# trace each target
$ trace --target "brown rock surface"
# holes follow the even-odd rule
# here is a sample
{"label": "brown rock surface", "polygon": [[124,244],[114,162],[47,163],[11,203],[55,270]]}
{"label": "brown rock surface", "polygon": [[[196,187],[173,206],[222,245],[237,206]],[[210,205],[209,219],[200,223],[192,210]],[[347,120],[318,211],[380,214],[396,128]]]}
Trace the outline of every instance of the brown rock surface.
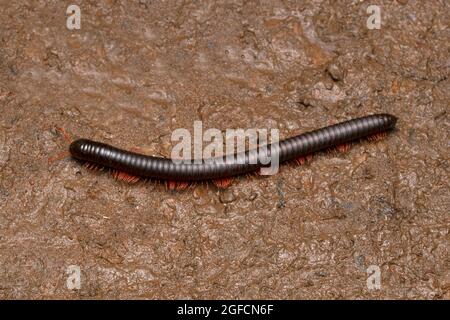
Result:
{"label": "brown rock surface", "polygon": [[[2,1],[0,15],[0,299],[26,298],[272,298],[276,299],[319,298],[449,298],[448,238],[449,220],[449,140],[450,62],[449,7],[446,1],[374,1],[382,10],[381,30],[369,30],[366,26],[368,1],[267,1],[260,5],[250,1],[220,1],[208,3],[192,1],[81,1],[81,30],[66,29],[66,1]],[[99,140],[129,149],[138,146],[158,155],[170,155],[172,130],[182,127],[192,130],[194,120],[202,120],[205,128],[279,128],[282,138],[342,120],[377,112],[389,112],[399,117],[398,130],[382,142],[358,144],[347,153],[320,156],[306,166],[284,166],[276,177],[238,179],[226,192],[200,185],[183,192],[168,192],[161,186],[142,183],[127,185],[101,172],[91,172],[70,158],[48,164],[46,159],[68,148],[54,127],[61,126],[74,136]],[[381,290],[368,290],[366,269],[372,264],[381,268]],[[68,290],[66,269],[77,264],[81,271],[81,290]]]}

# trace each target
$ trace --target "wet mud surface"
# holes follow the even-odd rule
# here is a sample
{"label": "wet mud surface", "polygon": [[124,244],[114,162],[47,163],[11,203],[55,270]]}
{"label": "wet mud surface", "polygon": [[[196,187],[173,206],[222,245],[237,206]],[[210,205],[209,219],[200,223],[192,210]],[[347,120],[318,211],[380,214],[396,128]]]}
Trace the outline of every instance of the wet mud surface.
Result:
{"label": "wet mud surface", "polygon": [[[258,298],[266,299],[383,298],[449,299],[449,275],[448,254],[449,198],[450,4],[446,1],[228,1],[142,1],[81,1],[81,30],[66,29],[66,1],[2,1],[0,15],[0,298],[83,298],[166,298],[212,299]],[[68,158],[48,164],[47,159],[69,147],[54,126],[64,127],[72,136],[95,139],[124,148],[140,147],[155,155],[170,156],[172,130],[179,128],[192,129],[194,120],[202,120],[204,128],[279,128],[281,139],[332,123],[376,112],[390,112],[399,118],[398,130],[380,142],[356,144],[348,153],[320,155],[308,166],[285,165],[277,176],[240,178],[227,190],[201,185],[183,192],[166,191],[164,186],[145,183],[131,185],[115,180],[103,172],[92,172]],[[380,5],[382,18],[381,30],[369,30],[366,25],[368,4]],[[367,286],[367,268],[373,264],[381,270],[381,289],[371,291]],[[80,290],[67,289],[67,267],[77,265],[81,271]]]}

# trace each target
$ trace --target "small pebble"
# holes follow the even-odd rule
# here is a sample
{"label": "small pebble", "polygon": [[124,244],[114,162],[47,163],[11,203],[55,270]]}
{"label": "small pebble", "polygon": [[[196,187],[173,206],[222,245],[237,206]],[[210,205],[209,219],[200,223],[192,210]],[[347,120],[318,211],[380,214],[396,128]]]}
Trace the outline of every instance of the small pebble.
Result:
{"label": "small pebble", "polygon": [[332,90],[334,86],[334,85],[333,81],[328,78],[326,78],[328,79],[323,82],[326,89],[328,90]]}
{"label": "small pebble", "polygon": [[253,201],[258,197],[258,194],[256,192],[252,192],[248,198],[248,200]]}
{"label": "small pebble", "polygon": [[333,80],[337,81],[341,81],[344,77],[344,73],[343,71],[337,64],[333,63],[327,67],[327,72],[329,73]]}
{"label": "small pebble", "polygon": [[220,197],[220,202],[225,204],[226,203],[230,203],[235,201],[236,200],[236,196],[234,194],[231,190],[225,190],[225,191],[221,193],[219,199]]}

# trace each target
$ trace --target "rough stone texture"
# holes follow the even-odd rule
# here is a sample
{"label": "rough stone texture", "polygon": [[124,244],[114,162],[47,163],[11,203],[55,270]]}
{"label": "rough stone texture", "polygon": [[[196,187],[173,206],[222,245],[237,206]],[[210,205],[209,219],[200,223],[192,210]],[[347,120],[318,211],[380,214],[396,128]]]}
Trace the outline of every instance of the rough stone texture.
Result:
{"label": "rough stone texture", "polygon": [[[318,298],[449,298],[449,195],[450,7],[448,1],[237,1],[79,1],[82,13],[81,30],[71,31],[66,28],[67,1],[1,1],[0,18],[0,298],[273,298],[277,299]],[[74,136],[91,138],[126,148],[137,146],[157,155],[170,156],[172,130],[182,127],[192,130],[194,120],[202,120],[204,128],[278,128],[282,138],[335,122],[376,112],[389,112],[399,117],[398,130],[381,142],[359,144],[343,155],[320,155],[308,166],[284,166],[278,175],[264,178],[240,178],[226,192],[202,185],[181,193],[166,191],[163,186],[141,183],[130,185],[116,181],[103,172],[91,172],[70,158],[48,164],[46,159],[68,148],[66,143],[53,127],[61,126]],[[382,15],[381,30],[369,30],[366,26],[368,4],[379,4]],[[78,265],[82,270],[81,290],[66,289],[67,266]],[[381,290],[368,291],[366,268],[377,264],[381,270]]]}

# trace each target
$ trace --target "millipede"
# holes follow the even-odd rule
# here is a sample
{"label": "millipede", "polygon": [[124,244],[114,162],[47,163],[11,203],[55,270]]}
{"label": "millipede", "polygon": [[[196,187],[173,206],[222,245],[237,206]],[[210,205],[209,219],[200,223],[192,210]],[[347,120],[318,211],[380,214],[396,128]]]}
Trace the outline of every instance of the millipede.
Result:
{"label": "millipede", "polygon": [[[187,188],[191,183],[201,181],[212,181],[218,188],[225,188],[230,185],[233,177],[254,172],[268,165],[262,163],[258,157],[258,149],[253,149],[238,153],[235,153],[233,157],[226,156],[214,159],[191,160],[180,163],[168,158],[156,157],[125,150],[103,143],[87,139],[78,139],[72,142],[64,131],[66,139],[71,142],[69,150],[71,156],[79,160],[86,161],[88,168],[109,168],[113,176],[118,179],[133,183],[138,181],[142,178],[166,181],[166,186],[171,190],[175,189],[180,190]],[[346,121],[295,136],[281,141],[277,145],[271,144],[266,145],[267,155],[278,156],[280,163],[287,162],[293,160],[300,164],[304,164],[310,161],[314,153],[334,148],[341,151],[347,151],[351,142],[366,138],[372,140],[380,138],[395,127],[397,120],[395,116],[388,114],[374,114]]]}

